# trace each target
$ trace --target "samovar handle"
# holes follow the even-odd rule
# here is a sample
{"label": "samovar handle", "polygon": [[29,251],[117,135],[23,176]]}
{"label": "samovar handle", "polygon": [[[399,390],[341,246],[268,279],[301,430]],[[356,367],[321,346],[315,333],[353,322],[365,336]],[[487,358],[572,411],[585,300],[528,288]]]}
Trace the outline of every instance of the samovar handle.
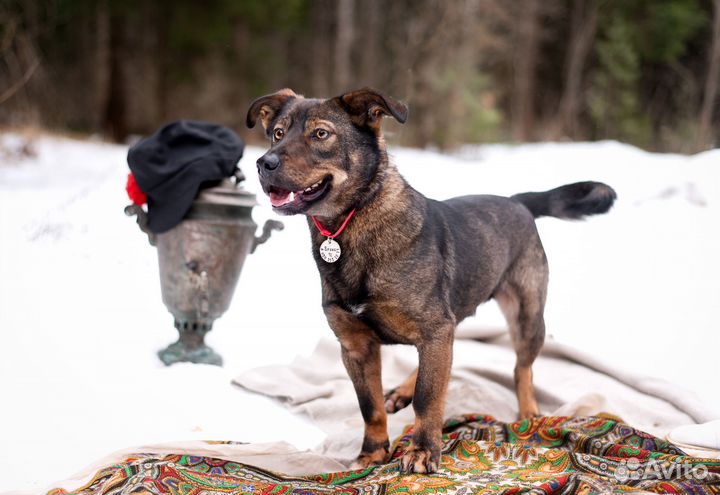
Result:
{"label": "samovar handle", "polygon": [[261,244],[265,243],[270,237],[274,229],[280,231],[284,229],[284,224],[279,221],[270,219],[266,221],[263,227],[262,234],[254,238],[254,241],[250,252],[254,253],[256,248]]}
{"label": "samovar handle", "polygon": [[140,206],[132,204],[125,207],[124,211],[127,216],[131,216],[136,215],[137,217],[136,221],[141,231],[147,235],[149,244],[152,246],[156,246],[156,235],[149,229],[148,225],[148,221],[147,214],[144,209]]}

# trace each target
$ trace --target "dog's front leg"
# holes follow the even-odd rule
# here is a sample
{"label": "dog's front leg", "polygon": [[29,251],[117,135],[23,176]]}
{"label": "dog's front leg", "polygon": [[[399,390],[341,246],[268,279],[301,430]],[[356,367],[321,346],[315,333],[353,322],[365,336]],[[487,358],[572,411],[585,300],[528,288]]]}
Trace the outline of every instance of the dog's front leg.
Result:
{"label": "dog's front leg", "polygon": [[360,468],[384,463],[387,459],[389,448],[386,414],[380,377],[381,375],[380,348],[379,343],[369,343],[361,353],[342,345],[342,359],[355,388],[362,415],[365,423],[364,438],[360,454],[353,464],[352,468]]}
{"label": "dog's front leg", "polygon": [[387,422],[381,378],[380,343],[375,333],[366,325],[351,314],[336,306],[332,306],[325,309],[328,321],[341,344],[342,360],[355,389],[365,426],[363,443],[360,454],[351,467],[360,468],[385,463],[389,450],[389,442],[387,430]]}
{"label": "dog's front leg", "polygon": [[419,359],[419,366],[413,404],[416,417],[412,445],[401,459],[401,468],[404,472],[431,473],[437,470],[440,460],[442,441],[442,430],[446,392],[449,380],[452,361],[452,328],[445,337],[436,338],[429,342],[423,342],[418,345]]}

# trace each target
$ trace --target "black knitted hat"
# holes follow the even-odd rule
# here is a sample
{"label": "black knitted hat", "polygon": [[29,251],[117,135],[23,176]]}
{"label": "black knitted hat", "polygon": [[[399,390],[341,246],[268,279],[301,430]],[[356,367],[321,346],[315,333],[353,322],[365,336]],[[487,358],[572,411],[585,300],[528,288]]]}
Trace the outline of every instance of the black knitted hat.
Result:
{"label": "black knitted hat", "polygon": [[244,143],[237,134],[227,127],[200,121],[181,120],[166,125],[151,136],[140,141],[129,150],[127,159],[130,168],[140,189],[148,196],[148,226],[154,233],[162,233],[176,226],[187,213],[201,188],[215,186],[222,179],[233,176],[244,149]]}

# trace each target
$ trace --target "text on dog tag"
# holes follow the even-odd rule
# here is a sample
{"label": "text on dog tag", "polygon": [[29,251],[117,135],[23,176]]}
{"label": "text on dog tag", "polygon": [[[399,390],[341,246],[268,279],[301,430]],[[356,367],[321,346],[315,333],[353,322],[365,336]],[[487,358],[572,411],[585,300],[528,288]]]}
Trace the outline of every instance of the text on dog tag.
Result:
{"label": "text on dog tag", "polygon": [[334,263],[340,258],[341,254],[341,249],[339,244],[334,240],[328,237],[320,246],[319,251],[321,258],[325,261],[329,263]]}

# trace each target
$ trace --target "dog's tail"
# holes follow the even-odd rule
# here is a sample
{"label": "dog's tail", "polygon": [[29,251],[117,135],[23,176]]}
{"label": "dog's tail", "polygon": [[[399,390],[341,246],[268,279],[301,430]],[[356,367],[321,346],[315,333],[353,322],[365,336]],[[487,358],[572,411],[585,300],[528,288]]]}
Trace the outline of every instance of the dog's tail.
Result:
{"label": "dog's tail", "polygon": [[612,206],[617,196],[616,192],[609,186],[603,183],[587,181],[565,185],[545,192],[530,192],[513,195],[511,199],[519,202],[529,209],[535,218],[547,216],[565,219],[580,219],[589,215],[606,213]]}

